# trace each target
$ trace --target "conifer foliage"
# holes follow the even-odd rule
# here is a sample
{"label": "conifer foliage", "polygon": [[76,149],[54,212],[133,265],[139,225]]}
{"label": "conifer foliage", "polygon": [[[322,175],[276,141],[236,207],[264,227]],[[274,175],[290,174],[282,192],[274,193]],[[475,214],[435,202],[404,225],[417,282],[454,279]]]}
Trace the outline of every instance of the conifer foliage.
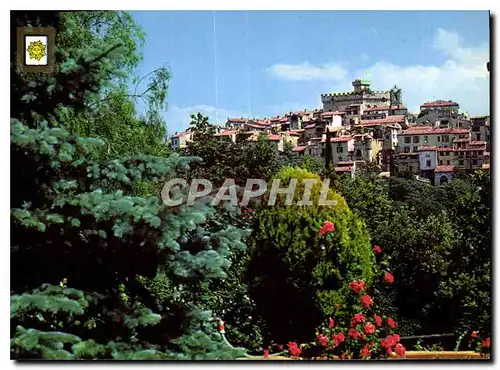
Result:
{"label": "conifer foliage", "polygon": [[[26,91],[11,115],[11,183],[13,191],[11,205],[11,358],[21,359],[235,359],[243,352],[228,346],[217,332],[214,316],[201,305],[206,287],[212,280],[225,278],[231,251],[244,248],[245,230],[218,222],[216,210],[207,203],[169,208],[156,196],[140,196],[134,191],[136,183],[164,181],[187,169],[194,158],[184,158],[176,154],[166,157],[137,154],[112,158],[100,156],[103,139],[82,136],[71,130],[72,120],[81,112],[88,113],[88,103],[101,94],[106,83],[114,78],[108,67],[120,54],[120,45],[104,45],[98,50],[82,45],[81,49],[58,55],[57,71],[51,76],[28,77],[19,72],[14,62],[10,68],[18,83],[29,83],[29,91],[18,86],[15,91]],[[145,281],[164,281],[161,298],[147,287]],[[42,20],[45,26],[62,27],[59,15]]]}

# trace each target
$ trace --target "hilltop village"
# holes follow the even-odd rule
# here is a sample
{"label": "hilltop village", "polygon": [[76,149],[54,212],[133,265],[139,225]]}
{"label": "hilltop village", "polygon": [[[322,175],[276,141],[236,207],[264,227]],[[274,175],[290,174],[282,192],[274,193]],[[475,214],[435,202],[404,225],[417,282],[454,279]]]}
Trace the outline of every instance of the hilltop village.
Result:
{"label": "hilltop village", "polygon": [[[450,100],[426,102],[420,106],[420,112],[414,115],[403,105],[401,89],[396,86],[388,91],[377,91],[371,90],[369,81],[357,79],[352,82],[353,91],[321,94],[322,108],[288,113],[270,118],[228,118],[225,127],[220,126],[216,135],[220,140],[236,141],[236,135],[245,135],[247,141],[256,141],[263,133],[275,147],[278,153],[282,153],[287,145],[299,155],[311,155],[322,159],[326,167],[328,156],[336,173],[355,176],[357,170],[369,164],[377,165],[382,176],[414,177],[421,181],[439,185],[450,182],[457,171],[489,170],[490,158],[490,116],[472,117],[460,112],[459,104]],[[189,129],[170,137],[170,144],[174,150],[183,149],[192,139],[193,133]],[[327,144],[332,149],[327,156]]]}

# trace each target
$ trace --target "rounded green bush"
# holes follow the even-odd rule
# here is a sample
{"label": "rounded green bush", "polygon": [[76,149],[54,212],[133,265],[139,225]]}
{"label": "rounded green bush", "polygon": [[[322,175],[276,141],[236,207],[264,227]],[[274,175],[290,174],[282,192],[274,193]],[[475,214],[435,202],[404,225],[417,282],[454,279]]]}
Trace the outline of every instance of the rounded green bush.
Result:
{"label": "rounded green bush", "polygon": [[[260,210],[257,215],[251,240],[252,261],[249,270],[251,291],[260,315],[266,320],[268,333],[275,340],[310,340],[318,323],[334,313],[336,305],[342,306],[347,294],[347,285],[350,281],[362,279],[369,285],[374,276],[374,258],[368,233],[363,222],[350,211],[344,199],[330,188],[328,192],[328,198],[337,200],[336,206],[318,206],[317,201],[323,185],[319,176],[298,168],[285,168],[275,177],[281,180],[280,187],[284,187],[293,177],[298,180],[295,200],[301,200],[304,180],[315,178],[320,181],[313,187],[311,199],[314,206],[284,205],[284,197],[279,197],[277,204]],[[335,231],[322,237],[319,231],[325,220],[334,223]]]}

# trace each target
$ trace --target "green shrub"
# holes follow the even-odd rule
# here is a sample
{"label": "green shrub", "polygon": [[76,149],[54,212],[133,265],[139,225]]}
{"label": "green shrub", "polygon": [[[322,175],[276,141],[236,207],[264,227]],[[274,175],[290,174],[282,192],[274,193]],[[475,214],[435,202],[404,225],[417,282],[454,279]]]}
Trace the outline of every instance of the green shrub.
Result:
{"label": "green shrub", "polygon": [[[284,197],[279,196],[276,206],[263,208],[256,216],[253,235],[251,239],[252,259],[249,269],[250,289],[257,306],[257,310],[266,323],[266,331],[274,340],[282,343],[291,339],[304,340],[310,338],[318,324],[332,313],[336,304],[342,305],[348,292],[345,288],[350,281],[362,279],[369,285],[374,275],[373,265],[374,261],[369,236],[362,221],[350,211],[342,197],[329,188],[328,198],[337,200],[337,206],[318,206],[317,201],[323,184],[319,180],[312,190],[311,200],[315,203],[311,206],[284,205]],[[294,201],[301,200],[305,179],[315,179],[320,180],[319,176],[302,169],[292,168],[285,168],[275,177],[281,181],[280,187],[284,187],[293,178],[298,180]],[[325,221],[334,223],[335,231],[324,236],[320,235],[319,231]]]}

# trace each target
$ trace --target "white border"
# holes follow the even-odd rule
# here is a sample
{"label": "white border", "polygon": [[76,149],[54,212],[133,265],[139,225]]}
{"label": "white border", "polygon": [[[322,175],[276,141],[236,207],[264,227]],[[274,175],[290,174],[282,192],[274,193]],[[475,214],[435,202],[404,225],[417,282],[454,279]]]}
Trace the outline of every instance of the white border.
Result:
{"label": "white border", "polygon": [[[436,0],[432,1],[408,2],[397,0],[380,0],[376,2],[342,2],[310,0],[306,1],[277,0],[271,1],[267,0],[237,1],[229,2],[222,0],[208,2],[204,0],[190,0],[161,2],[150,0],[144,0],[139,2],[130,0],[106,1],[106,9],[151,10],[286,10],[396,10],[449,10],[460,5],[460,10],[477,10],[494,9],[498,8],[498,2],[481,0],[462,2]],[[7,210],[10,197],[10,181],[0,181],[3,211],[1,215],[0,225],[1,229],[0,234],[3,240],[2,249],[4,256],[1,260],[4,267],[1,271],[3,279],[1,297],[3,301],[1,315],[2,319],[2,341],[0,345],[2,357],[9,368],[15,365],[10,359],[8,331],[9,327],[7,319],[10,305],[9,294],[10,279],[9,268],[9,248],[10,243],[9,228],[10,218]],[[4,82],[1,88],[2,113],[5,117],[2,129],[4,133],[1,137],[4,144],[0,146],[1,154],[2,174],[10,174],[9,127],[7,113],[10,109],[9,103],[10,83]],[[102,1],[91,0],[74,2],[56,0],[46,4],[52,9],[71,10],[101,9],[103,5]],[[4,19],[1,23],[5,36],[0,38],[1,50],[9,50],[9,43],[8,38],[10,23],[10,16],[8,11],[2,9],[0,16]],[[39,9],[43,2],[31,0],[26,0],[21,3],[16,3],[17,9]],[[0,70],[5,75],[9,73],[8,58],[4,56],[1,60],[2,66]],[[494,129],[494,143],[500,142],[500,129]],[[70,364],[57,363],[58,368],[69,368]],[[238,367],[248,367],[253,365],[243,362],[238,363]],[[364,365],[355,363],[349,364],[349,368],[357,368]],[[498,285],[494,284],[494,297],[499,295]],[[498,218],[494,218],[495,230],[500,230],[498,223]],[[134,365],[126,364],[136,368],[141,368],[150,364]],[[497,106],[496,96],[492,98],[491,105]],[[288,364],[284,363],[273,363],[274,366],[282,367]],[[500,50],[497,38],[493,50]],[[424,365],[428,367],[438,366],[436,362]],[[220,366],[221,364],[213,364],[203,363],[204,366]],[[104,364],[95,364],[96,368],[103,368]],[[498,180],[495,184],[495,194],[497,194]],[[496,127],[495,116],[491,123]],[[197,365],[192,364],[182,366],[193,367]],[[493,316],[497,319],[496,311],[497,305]],[[496,342],[494,334],[493,342],[496,348]],[[495,195],[495,205],[499,202]],[[412,28],[420,25],[407,25]],[[387,366],[382,363],[374,366]],[[2,7],[8,2],[2,2]],[[158,8],[159,3],[164,6]],[[115,363],[111,366],[120,366]],[[299,366],[312,366],[303,364]],[[498,236],[495,241],[496,247]],[[42,365],[31,365],[37,367]],[[414,7],[419,4],[419,8]]]}

